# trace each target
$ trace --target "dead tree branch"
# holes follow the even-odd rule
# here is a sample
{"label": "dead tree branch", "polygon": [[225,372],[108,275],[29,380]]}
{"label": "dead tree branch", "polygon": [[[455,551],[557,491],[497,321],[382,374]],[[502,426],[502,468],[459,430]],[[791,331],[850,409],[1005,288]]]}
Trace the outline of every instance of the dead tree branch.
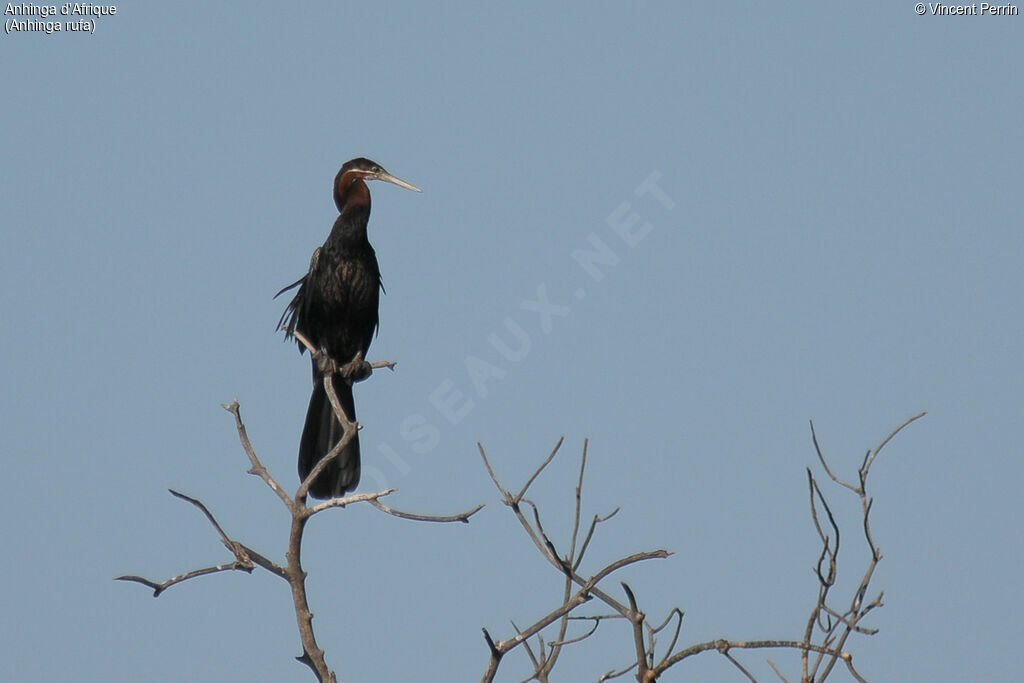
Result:
{"label": "dead tree branch", "polygon": [[[671,667],[702,652],[718,652],[748,680],[757,681],[754,675],[735,655],[737,651],[783,649],[800,653],[800,683],[824,682],[840,661],[856,681],[865,680],[853,665],[853,656],[846,648],[851,634],[874,635],[878,630],[861,624],[866,615],[882,605],[882,592],[868,602],[866,598],[874,572],[883,555],[873,539],[870,516],[873,500],[866,489],[870,468],[883,448],[903,429],[926,413],[920,413],[903,422],[863,457],[855,485],[836,477],[822,451],[812,422],[811,435],[817,458],[830,481],[858,496],[861,504],[860,527],[870,555],[863,576],[845,606],[839,609],[830,604],[839,566],[840,525],[812,470],[807,470],[811,518],[822,547],[813,569],[818,583],[817,597],[801,638],[748,640],[716,639],[676,649],[683,621],[683,611],[674,607],[660,624],[651,626],[633,590],[625,583],[626,605],[607,594],[597,584],[617,569],[642,560],[667,557],[669,553],[663,550],[637,553],[609,565],[588,579],[577,573],[598,524],[617,514],[618,507],[605,517],[594,516],[580,544],[583,479],[586,465],[587,442],[585,441],[575,493],[574,509],[568,554],[561,555],[542,524],[539,506],[525,496],[532,484],[552,461],[564,441],[560,439],[552,451],[515,495],[502,484],[481,444],[477,444],[482,460],[505,505],[510,508],[524,530],[543,557],[564,576],[562,604],[524,630],[515,626],[516,636],[504,641],[496,641],[483,629],[490,654],[483,682],[492,681],[505,654],[523,643],[534,670],[528,680],[547,681],[563,647],[591,638],[604,621],[623,619],[629,621],[634,662],[602,674],[598,681],[607,681],[632,672],[639,683],[655,682]],[[572,611],[594,597],[613,609],[613,613],[590,616],[575,616]],[[659,634],[673,624],[672,637],[659,661],[656,655]],[[570,621],[591,620],[591,628],[577,636],[567,637]],[[558,621],[558,636],[545,644],[541,631]],[[767,660],[772,671],[782,682],[787,680],[775,662]],[[527,641],[535,635],[539,648],[536,655]],[[523,503],[530,507],[532,515],[525,514]]]}
{"label": "dead tree branch", "polygon": [[437,522],[443,523],[452,522],[459,522],[468,523],[470,517],[480,511],[485,505],[479,504],[469,510],[451,515],[429,515],[405,512],[388,506],[382,503],[378,499],[368,501],[377,509],[390,515],[404,519],[416,521]]}
{"label": "dead tree branch", "polygon": [[[312,622],[314,616],[309,606],[306,588],[306,574],[301,561],[302,542],[307,522],[314,515],[330,508],[343,508],[351,504],[368,502],[383,512],[404,519],[438,522],[465,522],[483,507],[479,505],[467,511],[445,516],[419,514],[400,511],[381,503],[379,499],[392,493],[394,488],[371,493],[360,493],[323,501],[311,506],[306,504],[308,488],[316,477],[355,435],[360,426],[348,418],[338,400],[330,373],[326,373],[323,380],[326,392],[344,431],[342,439],[316,466],[299,486],[294,496],[290,496],[262,464],[251,443],[241,416],[238,400],[222,406],[233,415],[241,444],[249,460],[249,473],[260,477],[290,512],[291,519],[284,565],[277,563],[228,536],[207,507],[201,501],[171,490],[174,496],[191,503],[201,510],[220,536],[222,542],[234,556],[234,561],[190,571],[160,582],[133,575],[119,576],[118,580],[137,582],[152,589],[154,598],[171,586],[190,579],[224,571],[244,571],[250,574],[255,567],[260,567],[285,580],[289,585],[293,600],[294,611],[303,651],[297,660],[308,666],[320,683],[336,683],[336,676],[326,663],[323,649],[317,644]],[[394,362],[371,363],[371,368],[394,367]],[[297,332],[296,337],[315,353],[305,338]]]}
{"label": "dead tree branch", "polygon": [[[593,598],[599,599],[614,610],[616,618],[625,618],[644,625],[644,616],[631,606],[624,605],[598,587],[599,583],[617,570],[645,560],[666,558],[671,554],[664,550],[645,551],[626,556],[607,565],[588,578],[584,578],[578,571],[597,524],[612,517],[615,512],[603,518],[595,515],[584,541],[580,543],[579,536],[582,506],[582,494],[588,444],[585,440],[575,492],[575,504],[568,552],[563,557],[543,527],[538,505],[525,497],[531,485],[550,463],[558,452],[564,440],[560,438],[551,452],[515,495],[504,486],[494,470],[482,445],[477,446],[484,464],[504,503],[511,509],[525,531],[543,557],[562,574],[564,582],[562,604],[525,629],[516,628],[516,635],[508,640],[495,641],[484,628],[484,636],[491,654],[482,680],[486,683],[493,680],[502,659],[507,652],[537,636],[540,656],[529,655],[535,669],[530,679],[546,681],[563,647],[571,643],[581,642],[596,632],[601,622],[608,617],[587,617],[594,622],[590,631],[571,638],[566,638],[572,611]],[[546,645],[540,632],[557,621],[559,634]],[[532,509],[532,521],[523,511],[522,502]]]}

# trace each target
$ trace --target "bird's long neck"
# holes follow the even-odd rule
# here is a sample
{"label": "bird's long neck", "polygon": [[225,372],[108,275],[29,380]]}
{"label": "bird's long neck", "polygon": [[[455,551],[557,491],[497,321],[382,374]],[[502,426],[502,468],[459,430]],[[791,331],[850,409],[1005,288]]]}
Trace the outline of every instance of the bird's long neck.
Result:
{"label": "bird's long neck", "polygon": [[367,241],[367,227],[371,205],[370,193],[367,184],[360,178],[346,173],[337,181],[334,194],[336,204],[340,214],[335,223],[327,243],[339,246]]}

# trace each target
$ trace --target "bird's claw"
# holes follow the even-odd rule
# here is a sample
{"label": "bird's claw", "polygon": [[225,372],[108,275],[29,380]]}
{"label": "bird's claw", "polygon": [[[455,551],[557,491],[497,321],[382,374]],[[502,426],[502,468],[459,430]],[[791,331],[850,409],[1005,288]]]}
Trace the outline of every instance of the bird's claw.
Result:
{"label": "bird's claw", "polygon": [[320,373],[326,375],[331,375],[339,373],[339,367],[336,361],[328,355],[326,349],[319,349],[314,355],[314,360],[316,361],[317,367]]}
{"label": "bird's claw", "polygon": [[343,365],[339,365],[333,358],[328,355],[326,349],[321,349],[314,354],[318,371],[324,375],[338,375],[350,383],[362,381],[370,377],[373,371],[371,364],[364,359],[362,352],[358,353],[351,361]]}
{"label": "bird's claw", "polygon": [[371,364],[363,359],[360,355],[340,368],[340,374],[347,380],[353,383],[365,380],[371,375],[373,370]]}

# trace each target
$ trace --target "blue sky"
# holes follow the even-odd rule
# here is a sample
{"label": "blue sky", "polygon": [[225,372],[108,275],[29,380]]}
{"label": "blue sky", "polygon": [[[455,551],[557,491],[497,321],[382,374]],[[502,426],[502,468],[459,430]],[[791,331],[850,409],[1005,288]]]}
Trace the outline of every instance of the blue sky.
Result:
{"label": "blue sky", "polygon": [[[275,3],[120,6],[89,35],[25,33],[0,36],[5,85],[0,276],[8,322],[0,365],[4,496],[0,496],[2,680],[298,680],[305,676],[286,585],[264,573],[213,576],[173,588],[159,599],[111,577],[128,572],[160,577],[228,559],[201,515],[166,493],[168,486],[205,500],[231,535],[282,561],[288,519],[271,491],[250,475],[224,402],[237,396],[257,450],[280,481],[294,487],[294,458],[309,390],[308,362],[273,329],[284,304],[272,294],[301,275],[335,218],[330,184],[341,162],[365,154],[424,190],[422,196],[375,183],[370,233],[387,286],[371,357],[400,363],[356,388],[365,464],[362,490],[395,486],[394,506],[437,514],[488,503],[470,525],[424,526],[354,508],[319,517],[307,529],[306,562],[318,636],[341,680],[479,680],[487,655],[479,627],[503,637],[554,607],[561,585],[499,502],[475,451],[481,440],[509,485],[523,481],[562,434],[566,449],[533,491],[553,534],[566,538],[581,441],[591,438],[586,515],[623,507],[596,539],[589,568],[634,551],[664,547],[676,555],[623,572],[652,616],[678,604],[687,614],[681,640],[798,638],[816,592],[812,567],[818,552],[807,508],[804,466],[814,465],[808,419],[836,469],[851,478],[865,450],[919,410],[930,412],[886,448],[873,470],[875,537],[885,556],[872,586],[886,591],[886,606],[869,620],[881,633],[850,645],[869,680],[1009,680],[1020,630],[1022,370],[1024,239],[1021,235],[1021,17],[919,17],[910,2],[753,8],[665,3],[422,7],[310,2],[292,13]],[[630,659],[629,633],[611,624],[597,642],[565,657],[557,680],[590,680]],[[851,554],[840,559],[840,582],[857,582],[863,569],[855,502],[832,490]],[[741,680],[722,657],[705,654],[667,680]],[[616,255],[597,280],[572,255],[597,239]],[[502,357],[489,338],[511,339],[515,327],[530,340],[520,358]],[[438,436],[429,448],[409,440],[401,425],[429,424]],[[529,665],[520,651],[504,662],[502,681],[523,679]],[[437,407],[436,395],[461,395],[464,415],[454,421]],[[772,680],[763,655],[742,658],[759,677]],[[795,678],[798,658],[774,652],[772,659]],[[548,318],[535,312],[538,291],[559,309]],[[466,368],[492,367],[481,389]],[[612,227],[633,220],[630,244]],[[663,195],[635,191],[653,177]]]}

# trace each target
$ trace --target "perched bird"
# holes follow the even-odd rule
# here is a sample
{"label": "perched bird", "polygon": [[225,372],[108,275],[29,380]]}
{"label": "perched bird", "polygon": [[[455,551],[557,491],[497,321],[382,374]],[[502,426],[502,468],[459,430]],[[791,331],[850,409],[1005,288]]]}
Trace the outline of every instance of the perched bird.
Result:
{"label": "perched bird", "polygon": [[[371,203],[367,180],[383,180],[417,192],[421,190],[387,172],[378,164],[366,158],[357,158],[344,163],[334,181],[334,198],[339,214],[325,243],[314,251],[307,274],[296,282],[282,289],[275,297],[295,287],[299,288],[277,324],[290,339],[299,332],[319,351],[313,355],[313,389],[299,446],[298,469],[300,480],[304,480],[314,467],[342,439],[344,432],[334,413],[323,384],[324,372],[332,373],[334,389],[349,420],[356,421],[352,383],[369,376],[371,369],[365,358],[379,320],[378,307],[382,284],[376,255],[366,235]],[[356,487],[360,477],[360,454],[357,434],[311,484],[309,494],[316,498],[335,498]]]}

